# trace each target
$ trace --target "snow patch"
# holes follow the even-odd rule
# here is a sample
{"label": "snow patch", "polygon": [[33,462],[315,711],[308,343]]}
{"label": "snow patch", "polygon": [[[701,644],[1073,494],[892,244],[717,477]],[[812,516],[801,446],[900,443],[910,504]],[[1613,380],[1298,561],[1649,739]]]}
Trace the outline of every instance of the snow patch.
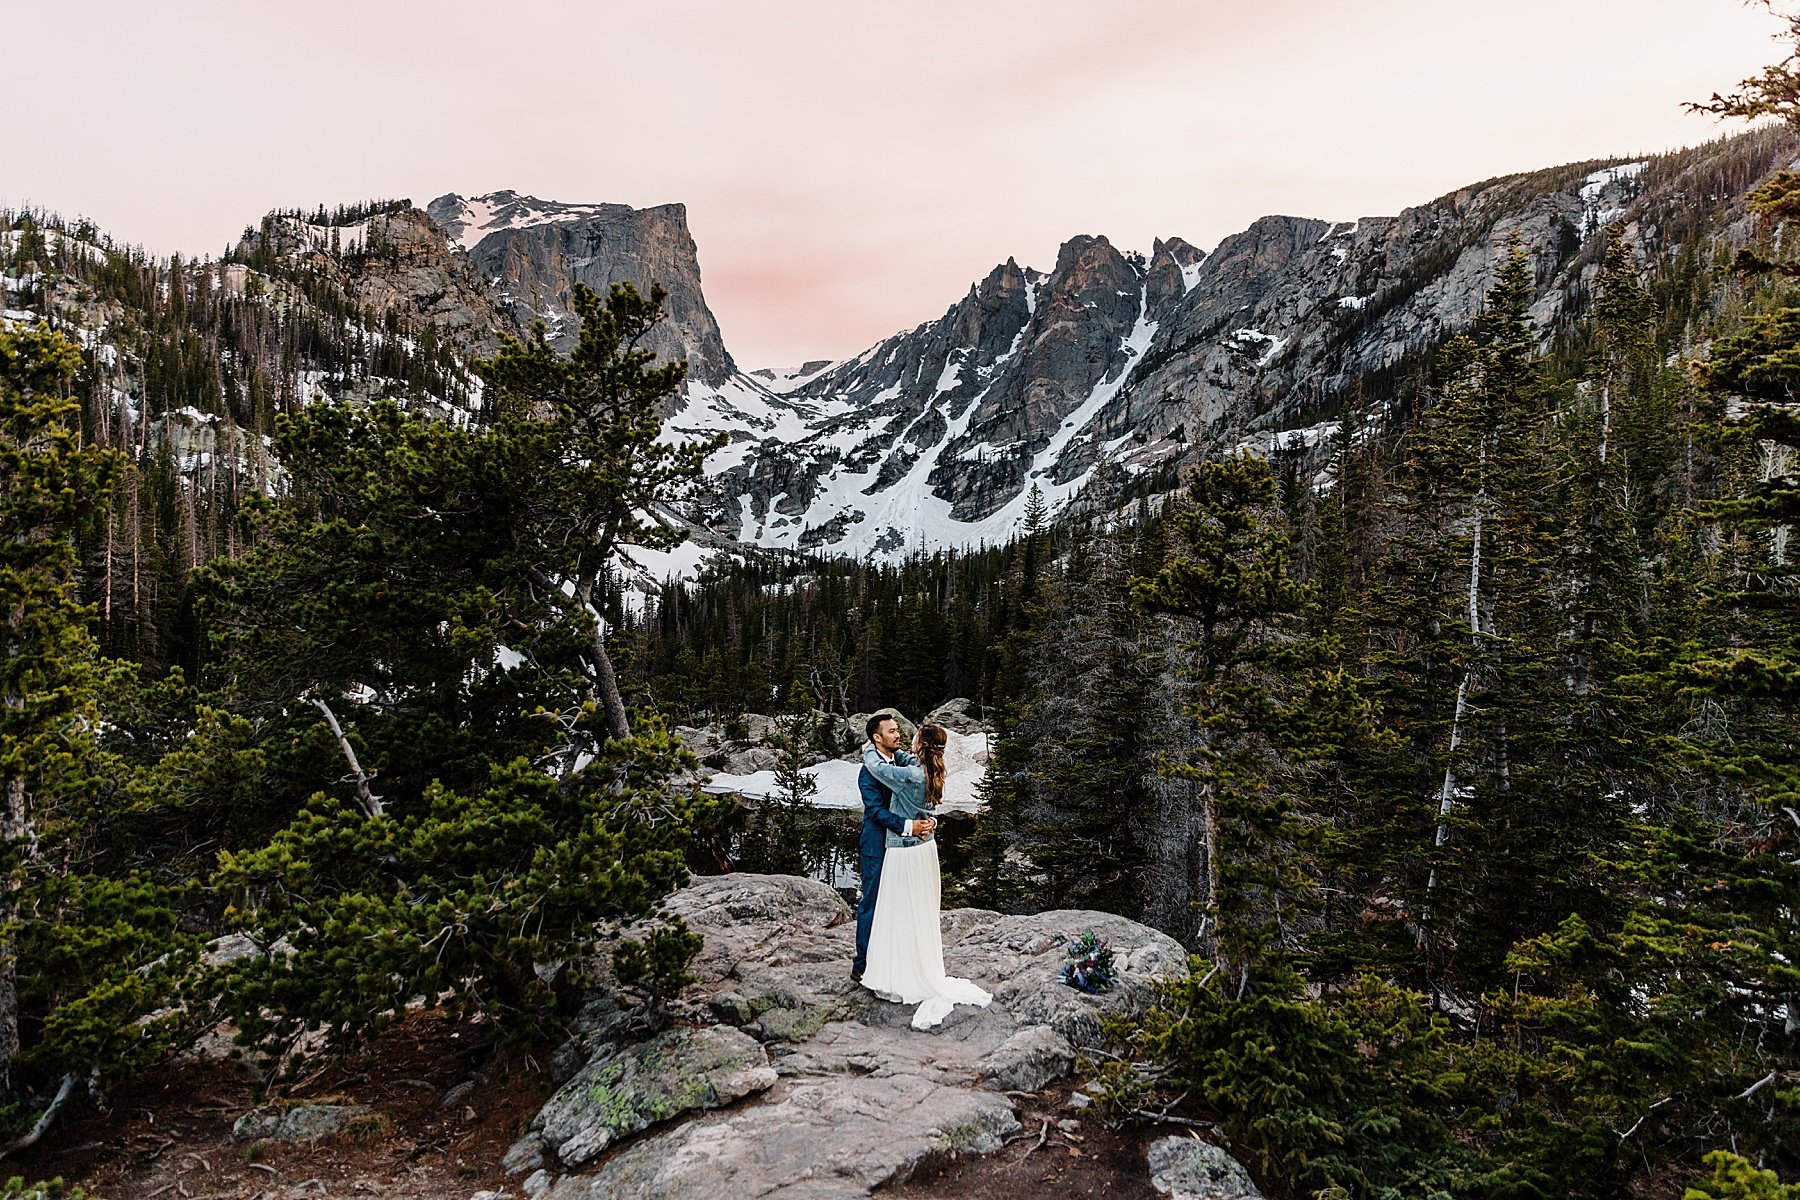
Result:
{"label": "snow patch", "polygon": [[[947,730],[944,791],[940,811],[971,813],[979,809],[976,787],[985,772],[989,754],[988,736],[984,731],[966,735]],[[802,769],[817,782],[818,790],[809,800],[813,808],[858,811],[862,806],[858,785],[861,763],[832,759]],[[715,774],[701,789],[712,794],[735,794],[751,800],[762,800],[780,793],[774,770],[764,770],[745,775]]]}
{"label": "snow patch", "polygon": [[1254,432],[1237,444],[1238,453],[1248,453],[1267,458],[1280,451],[1312,450],[1336,437],[1341,425],[1339,420],[1330,420],[1300,429]]}
{"label": "snow patch", "polygon": [[1267,366],[1289,341],[1288,337],[1277,337],[1259,330],[1245,327],[1234,330],[1228,339],[1235,348],[1247,351],[1260,346],[1262,351],[1257,363],[1258,368]]}
{"label": "snow patch", "polygon": [[620,206],[600,204],[568,204],[543,201],[533,197],[502,192],[460,200],[457,217],[461,227],[452,243],[468,252],[492,233],[556,223],[578,221],[601,215],[610,209],[616,211]]}
{"label": "snow patch", "polygon": [[1623,199],[1629,190],[1618,185],[1636,180],[1648,164],[1640,161],[1604,168],[1588,175],[1577,193],[1585,208],[1581,224],[1584,235],[1605,228],[1624,214],[1626,208],[1620,204],[1606,205],[1606,198]]}

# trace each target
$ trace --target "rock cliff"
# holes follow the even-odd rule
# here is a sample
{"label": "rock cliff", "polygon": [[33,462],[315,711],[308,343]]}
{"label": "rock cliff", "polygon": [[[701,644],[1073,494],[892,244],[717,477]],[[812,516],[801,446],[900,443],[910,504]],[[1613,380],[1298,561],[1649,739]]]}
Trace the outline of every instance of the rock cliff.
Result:
{"label": "rock cliff", "polygon": [[716,388],[737,373],[702,291],[697,248],[687,226],[686,209],[679,203],[638,210],[622,204],[562,204],[502,191],[469,198],[450,193],[430,202],[425,211],[495,292],[515,323],[525,328],[538,319],[544,321],[558,350],[568,350],[580,330],[572,314],[573,285],[584,282],[604,297],[614,283],[630,282],[646,293],[654,283],[668,290],[665,321],[650,336],[647,346],[665,358],[687,360],[691,380]]}
{"label": "rock cliff", "polygon": [[333,231],[293,216],[278,224],[284,250],[339,278],[357,304],[435,328],[464,356],[493,349],[496,331],[517,332],[542,319],[562,349],[577,335],[569,309],[574,283],[659,282],[669,289],[668,322],[653,334],[651,349],[690,362],[689,384],[667,412],[669,437],[728,434],[729,444],[709,461],[709,495],[684,515],[722,540],[865,556],[1001,541],[1016,534],[1034,489],[1053,513],[1171,487],[1183,463],[1237,449],[1299,449],[1317,467],[1358,380],[1370,385],[1365,419],[1379,420],[1399,378],[1414,374],[1444,340],[1473,322],[1507,241],[1516,235],[1533,261],[1534,318],[1548,341],[1586,306],[1607,230],[1619,229],[1648,265],[1694,245],[1727,248],[1750,235],[1742,195],[1800,152],[1800,138],[1769,130],[1655,158],[1589,162],[1485,181],[1396,214],[1343,222],[1267,216],[1206,252],[1176,237],[1156,241],[1147,256],[1117,248],[1103,235],[1070,238],[1047,272],[1007,259],[936,318],[841,362],[812,362],[794,371],[738,371],[704,298],[696,249],[680,205],[561,204],[505,191],[474,197],[452,195]]}

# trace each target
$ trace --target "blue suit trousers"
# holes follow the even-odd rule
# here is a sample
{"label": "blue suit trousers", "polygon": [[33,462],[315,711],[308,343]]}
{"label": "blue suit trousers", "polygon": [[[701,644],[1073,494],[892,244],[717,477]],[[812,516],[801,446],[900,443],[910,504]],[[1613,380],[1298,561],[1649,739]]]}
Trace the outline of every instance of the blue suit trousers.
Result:
{"label": "blue suit trousers", "polygon": [[875,855],[861,854],[860,862],[861,892],[857,909],[857,924],[853,972],[861,973],[866,967],[866,960],[881,873],[885,855]]}

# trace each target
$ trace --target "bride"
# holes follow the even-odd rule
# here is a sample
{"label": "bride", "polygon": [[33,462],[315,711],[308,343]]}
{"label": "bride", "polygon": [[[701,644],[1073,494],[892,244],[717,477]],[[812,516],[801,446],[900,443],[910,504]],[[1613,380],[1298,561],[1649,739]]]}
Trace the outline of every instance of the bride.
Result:
{"label": "bride", "polygon": [[[986,1006],[992,996],[969,980],[945,975],[940,925],[941,882],[938,846],[934,836],[910,837],[889,831],[862,984],[887,1000],[918,1005],[910,1024],[921,1031],[939,1025],[957,1003]],[[864,765],[873,777],[892,792],[891,811],[906,821],[930,815],[942,798],[945,774],[944,753],[948,735],[942,726],[927,723],[919,728],[912,747],[919,765],[901,766],[885,758],[872,744],[864,747]]]}

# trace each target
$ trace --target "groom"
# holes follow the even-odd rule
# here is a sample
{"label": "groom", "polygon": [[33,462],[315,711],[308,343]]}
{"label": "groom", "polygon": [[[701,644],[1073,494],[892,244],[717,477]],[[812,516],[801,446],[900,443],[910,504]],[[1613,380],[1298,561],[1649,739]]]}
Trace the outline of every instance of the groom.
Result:
{"label": "groom", "polygon": [[[866,967],[867,952],[886,846],[886,830],[905,836],[925,836],[935,829],[936,819],[903,820],[891,811],[891,791],[874,778],[865,766],[859,773],[859,788],[865,813],[860,840],[860,864],[861,894],[857,910],[856,949],[851,975],[853,981],[860,982]],[[893,715],[877,713],[865,725],[869,742],[883,758],[902,766],[915,765],[916,759],[901,747],[901,732]]]}

